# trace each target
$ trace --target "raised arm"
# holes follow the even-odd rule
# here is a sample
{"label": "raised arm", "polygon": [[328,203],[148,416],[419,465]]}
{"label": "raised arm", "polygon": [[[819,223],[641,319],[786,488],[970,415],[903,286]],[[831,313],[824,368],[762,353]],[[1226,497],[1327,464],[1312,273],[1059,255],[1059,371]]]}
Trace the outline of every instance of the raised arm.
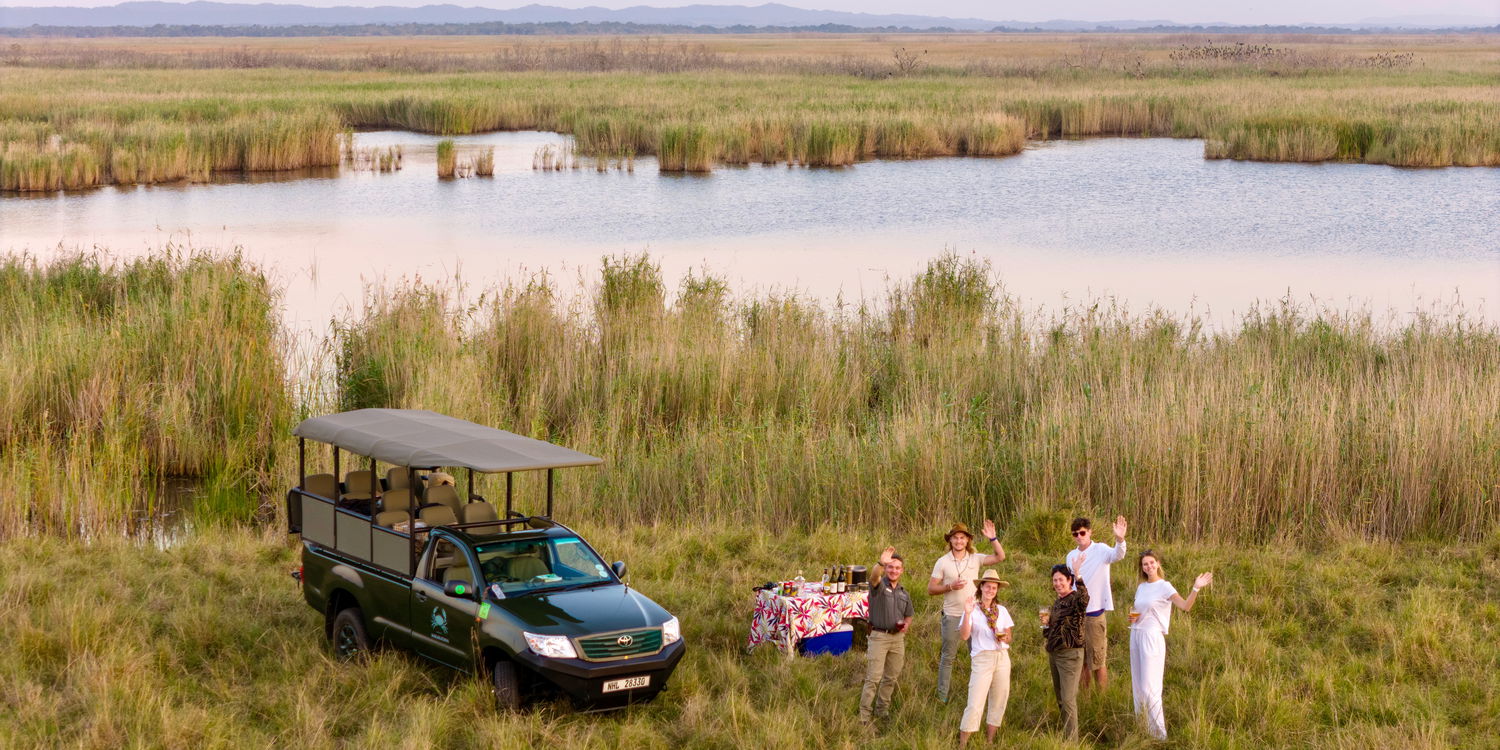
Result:
{"label": "raised arm", "polygon": [[1195,580],[1193,588],[1189,596],[1185,598],[1178,594],[1174,594],[1171,599],[1172,603],[1179,609],[1185,612],[1190,611],[1194,605],[1200,591],[1213,583],[1213,575],[1210,571],[1199,575]]}
{"label": "raised arm", "polygon": [[971,596],[965,598],[964,605],[964,613],[961,620],[960,631],[959,635],[961,640],[967,640],[971,637],[972,629],[972,617],[975,606],[975,599]]}
{"label": "raised arm", "polygon": [[[1075,612],[1081,614],[1086,611],[1089,598],[1087,588],[1081,576],[1075,578],[1075,589],[1067,596],[1061,599],[1056,606],[1060,607],[1059,616],[1066,616]],[[1080,566],[1082,557],[1080,554]]]}
{"label": "raised arm", "polygon": [[1125,517],[1120,514],[1114,521],[1112,529],[1116,538],[1116,542],[1112,550],[1112,554],[1107,562],[1111,563],[1121,561],[1126,555],[1126,545],[1125,538],[1128,527]]}
{"label": "raised arm", "polygon": [[993,549],[993,554],[984,556],[981,561],[981,565],[992,565],[1003,561],[1006,557],[1003,548],[998,539],[995,525],[992,520],[986,519],[983,523],[982,528],[982,532],[985,538],[989,540]]}

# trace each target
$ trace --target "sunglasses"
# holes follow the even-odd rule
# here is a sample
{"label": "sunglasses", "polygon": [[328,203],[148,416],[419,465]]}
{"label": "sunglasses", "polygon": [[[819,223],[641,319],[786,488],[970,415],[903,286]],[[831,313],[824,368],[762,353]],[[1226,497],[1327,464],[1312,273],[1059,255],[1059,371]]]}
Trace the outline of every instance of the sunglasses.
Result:
{"label": "sunglasses", "polygon": [[1090,533],[1088,529],[1081,529],[1073,532],[1073,536],[1076,537],[1084,536]]}

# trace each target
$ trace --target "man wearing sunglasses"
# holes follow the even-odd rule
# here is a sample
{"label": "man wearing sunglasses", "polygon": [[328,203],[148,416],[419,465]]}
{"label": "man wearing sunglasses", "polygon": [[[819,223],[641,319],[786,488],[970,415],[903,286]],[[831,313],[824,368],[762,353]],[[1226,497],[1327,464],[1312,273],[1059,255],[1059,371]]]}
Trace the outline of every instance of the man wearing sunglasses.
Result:
{"label": "man wearing sunglasses", "polygon": [[[1114,610],[1109,565],[1125,557],[1127,524],[1124,516],[1117,516],[1112,527],[1116,541],[1112,549],[1101,543],[1092,540],[1091,520],[1083,517],[1075,518],[1071,524],[1072,534],[1077,547],[1068,553],[1066,560],[1068,566],[1076,571],[1077,579],[1082,582],[1089,596],[1084,623],[1084,662],[1080,680],[1081,686],[1087,687],[1092,679],[1101,690],[1107,686],[1107,627],[1106,612]],[[1082,565],[1075,565],[1075,560],[1083,556]]]}

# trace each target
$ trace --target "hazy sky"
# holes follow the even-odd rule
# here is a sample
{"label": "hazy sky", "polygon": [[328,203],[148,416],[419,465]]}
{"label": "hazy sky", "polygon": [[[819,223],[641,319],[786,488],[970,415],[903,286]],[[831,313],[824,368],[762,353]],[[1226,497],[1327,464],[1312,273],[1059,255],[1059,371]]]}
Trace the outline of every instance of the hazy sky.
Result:
{"label": "hazy sky", "polygon": [[[1058,19],[1101,21],[1115,19],[1162,19],[1181,23],[1222,22],[1245,24],[1273,23],[1337,23],[1392,16],[1466,16],[1490,19],[1490,23],[1500,23],[1500,0],[1249,0],[1245,2],[1218,2],[1198,0],[1136,0],[1129,2],[1106,0],[1054,0],[1048,3],[986,2],[979,0],[782,0],[784,4],[805,8],[880,13],[897,13],[1004,20],[1036,21]],[[441,3],[511,9],[528,3],[524,0],[221,0],[228,2],[273,2],[319,6],[370,6],[387,5],[416,6]],[[665,7],[694,4],[757,5],[766,0],[536,0],[538,4],[568,7],[600,6],[614,8],[642,5]],[[114,5],[123,0],[0,0],[0,6],[89,6]]]}

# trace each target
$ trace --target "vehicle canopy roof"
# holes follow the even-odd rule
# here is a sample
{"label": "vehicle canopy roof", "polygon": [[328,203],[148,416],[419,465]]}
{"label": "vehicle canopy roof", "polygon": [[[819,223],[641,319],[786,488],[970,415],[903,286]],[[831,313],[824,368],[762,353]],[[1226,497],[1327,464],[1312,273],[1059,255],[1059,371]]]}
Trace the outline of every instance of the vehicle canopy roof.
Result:
{"label": "vehicle canopy roof", "polygon": [[311,418],[297,425],[292,432],[296,436],[326,443],[391,464],[408,467],[461,467],[484,473],[508,472],[599,465],[602,459],[560,446],[426,410],[371,408]]}

